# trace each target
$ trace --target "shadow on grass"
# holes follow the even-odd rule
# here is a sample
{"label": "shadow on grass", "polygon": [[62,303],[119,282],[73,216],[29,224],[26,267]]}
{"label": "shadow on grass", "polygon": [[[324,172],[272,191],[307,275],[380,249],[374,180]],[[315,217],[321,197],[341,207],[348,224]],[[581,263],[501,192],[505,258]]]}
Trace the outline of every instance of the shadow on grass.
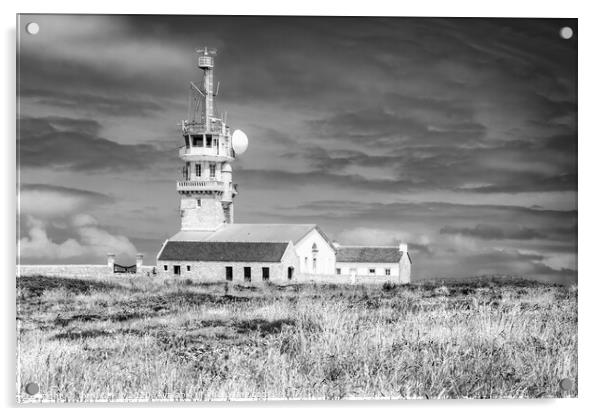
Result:
{"label": "shadow on grass", "polygon": [[56,340],[72,340],[89,339],[106,336],[112,336],[116,333],[98,329],[92,329],[94,330],[73,331],[69,331],[64,333],[60,333],[50,338]]}
{"label": "shadow on grass", "polygon": [[278,319],[274,320],[258,319],[249,319],[251,320],[234,321],[233,325],[238,333],[242,334],[246,334],[254,332],[258,332],[260,336],[264,336],[273,334],[280,333],[285,326],[295,326],[295,320],[291,319]]}
{"label": "shadow on grass", "polygon": [[116,284],[94,280],[71,278],[52,277],[39,275],[34,276],[21,276],[16,279],[17,290],[27,291],[28,295],[39,297],[47,290],[62,289],[75,294],[88,294],[94,291],[100,291],[105,292],[110,290],[119,289],[124,290],[124,287]]}

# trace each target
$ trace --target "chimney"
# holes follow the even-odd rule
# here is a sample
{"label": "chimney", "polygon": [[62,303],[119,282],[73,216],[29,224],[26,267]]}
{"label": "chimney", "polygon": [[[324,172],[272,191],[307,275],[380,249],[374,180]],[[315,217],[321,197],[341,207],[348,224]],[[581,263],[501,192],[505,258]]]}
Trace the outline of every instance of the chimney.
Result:
{"label": "chimney", "polygon": [[139,270],[143,265],[143,255],[142,253],[138,253],[136,256],[136,267],[137,271],[141,271]]}
{"label": "chimney", "polygon": [[115,262],[115,254],[107,254],[107,265],[111,272],[113,272],[113,270]]}
{"label": "chimney", "polygon": [[408,251],[408,247],[407,243],[400,243],[399,246],[399,251],[404,253]]}

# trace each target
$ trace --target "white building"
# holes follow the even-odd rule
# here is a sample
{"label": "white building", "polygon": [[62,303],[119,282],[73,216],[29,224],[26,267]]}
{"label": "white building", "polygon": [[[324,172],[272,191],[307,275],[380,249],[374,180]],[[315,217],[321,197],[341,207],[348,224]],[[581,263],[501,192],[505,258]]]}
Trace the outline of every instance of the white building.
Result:
{"label": "white building", "polygon": [[232,132],[223,118],[214,114],[213,68],[215,51],[204,49],[199,51],[198,66],[203,72],[202,86],[192,83],[188,119],[181,122],[184,144],[179,150],[179,156],[183,160],[182,179],[176,184],[180,199],[181,231],[165,241],[157,257],[157,272],[164,277],[178,276],[196,278],[211,281],[229,281],[292,280],[341,275],[364,276],[389,276],[392,281],[408,283],[410,279],[410,264],[407,249],[384,247],[336,247],[316,224],[235,224],[233,201],[239,191],[233,181],[232,162],[247,149],[247,136],[239,130]]}
{"label": "white building", "polygon": [[411,259],[408,252],[406,243],[398,246],[337,246],[335,274],[341,276],[348,276],[353,278],[360,277],[381,277],[388,278],[393,282],[404,283],[410,283],[411,279]]}

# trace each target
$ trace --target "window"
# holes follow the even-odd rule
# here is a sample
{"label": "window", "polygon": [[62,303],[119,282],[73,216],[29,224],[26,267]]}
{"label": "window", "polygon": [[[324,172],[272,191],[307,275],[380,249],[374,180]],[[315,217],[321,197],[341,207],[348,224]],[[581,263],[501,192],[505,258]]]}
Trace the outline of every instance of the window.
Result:
{"label": "window", "polygon": [[202,165],[197,163],[195,166],[196,172],[195,172],[197,177],[201,177],[201,171]]}
{"label": "window", "polygon": [[164,271],[168,271],[168,265],[164,265]]}
{"label": "window", "polygon": [[336,274],[339,275],[341,274],[341,269],[340,268],[336,268]]}
{"label": "window", "polygon": [[197,199],[197,207],[201,207],[202,205],[202,199]]}
{"label": "window", "polygon": [[192,266],[188,265],[187,264],[186,269],[189,273],[191,271],[191,267]]}
{"label": "window", "polygon": [[251,281],[251,267],[244,267],[244,281],[249,282]]}
{"label": "window", "polygon": [[206,147],[212,147],[213,145],[212,135],[206,135]]}
{"label": "window", "polygon": [[269,275],[270,270],[269,267],[262,267],[262,279],[265,281],[269,280]]}
{"label": "window", "polygon": [[173,271],[175,275],[179,275],[181,274],[181,270],[180,265],[174,265],[173,267]]}
{"label": "window", "polygon": [[287,274],[288,280],[292,280],[293,279],[294,269],[293,267],[288,267],[288,272]]}
{"label": "window", "polygon": [[209,167],[210,167],[210,176],[211,178],[215,178],[216,172],[216,165],[212,163]]}
{"label": "window", "polygon": [[202,134],[201,136],[195,137],[193,139],[193,146],[197,147],[202,147],[203,145],[203,139],[204,141]]}
{"label": "window", "polygon": [[226,276],[226,280],[228,281],[232,281],[233,279],[233,270],[232,266],[226,266],[225,270]]}
{"label": "window", "polygon": [[188,161],[183,168],[182,173],[183,171],[184,180],[190,180],[190,164]]}
{"label": "window", "polygon": [[391,269],[390,268],[386,268],[385,271],[385,275],[390,276],[391,272]]}
{"label": "window", "polygon": [[369,273],[370,275],[374,275],[375,274],[375,270],[376,269],[373,268],[369,269]]}
{"label": "window", "polygon": [[317,259],[314,257],[312,260],[312,269],[314,273],[316,273],[317,267]]}

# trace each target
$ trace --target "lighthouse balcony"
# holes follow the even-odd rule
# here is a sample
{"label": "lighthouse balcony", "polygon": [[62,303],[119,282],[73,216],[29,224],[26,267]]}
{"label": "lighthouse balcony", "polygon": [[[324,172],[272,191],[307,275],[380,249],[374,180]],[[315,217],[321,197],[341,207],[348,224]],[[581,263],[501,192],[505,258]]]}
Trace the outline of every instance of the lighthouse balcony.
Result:
{"label": "lighthouse balcony", "polygon": [[186,161],[193,161],[206,160],[220,162],[233,160],[234,156],[233,149],[222,146],[207,147],[195,146],[183,146],[179,148],[179,156]]}
{"label": "lighthouse balcony", "polygon": [[225,190],[224,181],[210,180],[201,181],[197,180],[193,180],[189,181],[177,181],[177,192],[192,192],[219,191],[223,192]]}
{"label": "lighthouse balcony", "polygon": [[183,120],[181,124],[182,132],[185,136],[188,135],[216,134],[226,135],[230,135],[230,127],[225,124],[220,118],[212,117],[208,126],[205,122]]}

